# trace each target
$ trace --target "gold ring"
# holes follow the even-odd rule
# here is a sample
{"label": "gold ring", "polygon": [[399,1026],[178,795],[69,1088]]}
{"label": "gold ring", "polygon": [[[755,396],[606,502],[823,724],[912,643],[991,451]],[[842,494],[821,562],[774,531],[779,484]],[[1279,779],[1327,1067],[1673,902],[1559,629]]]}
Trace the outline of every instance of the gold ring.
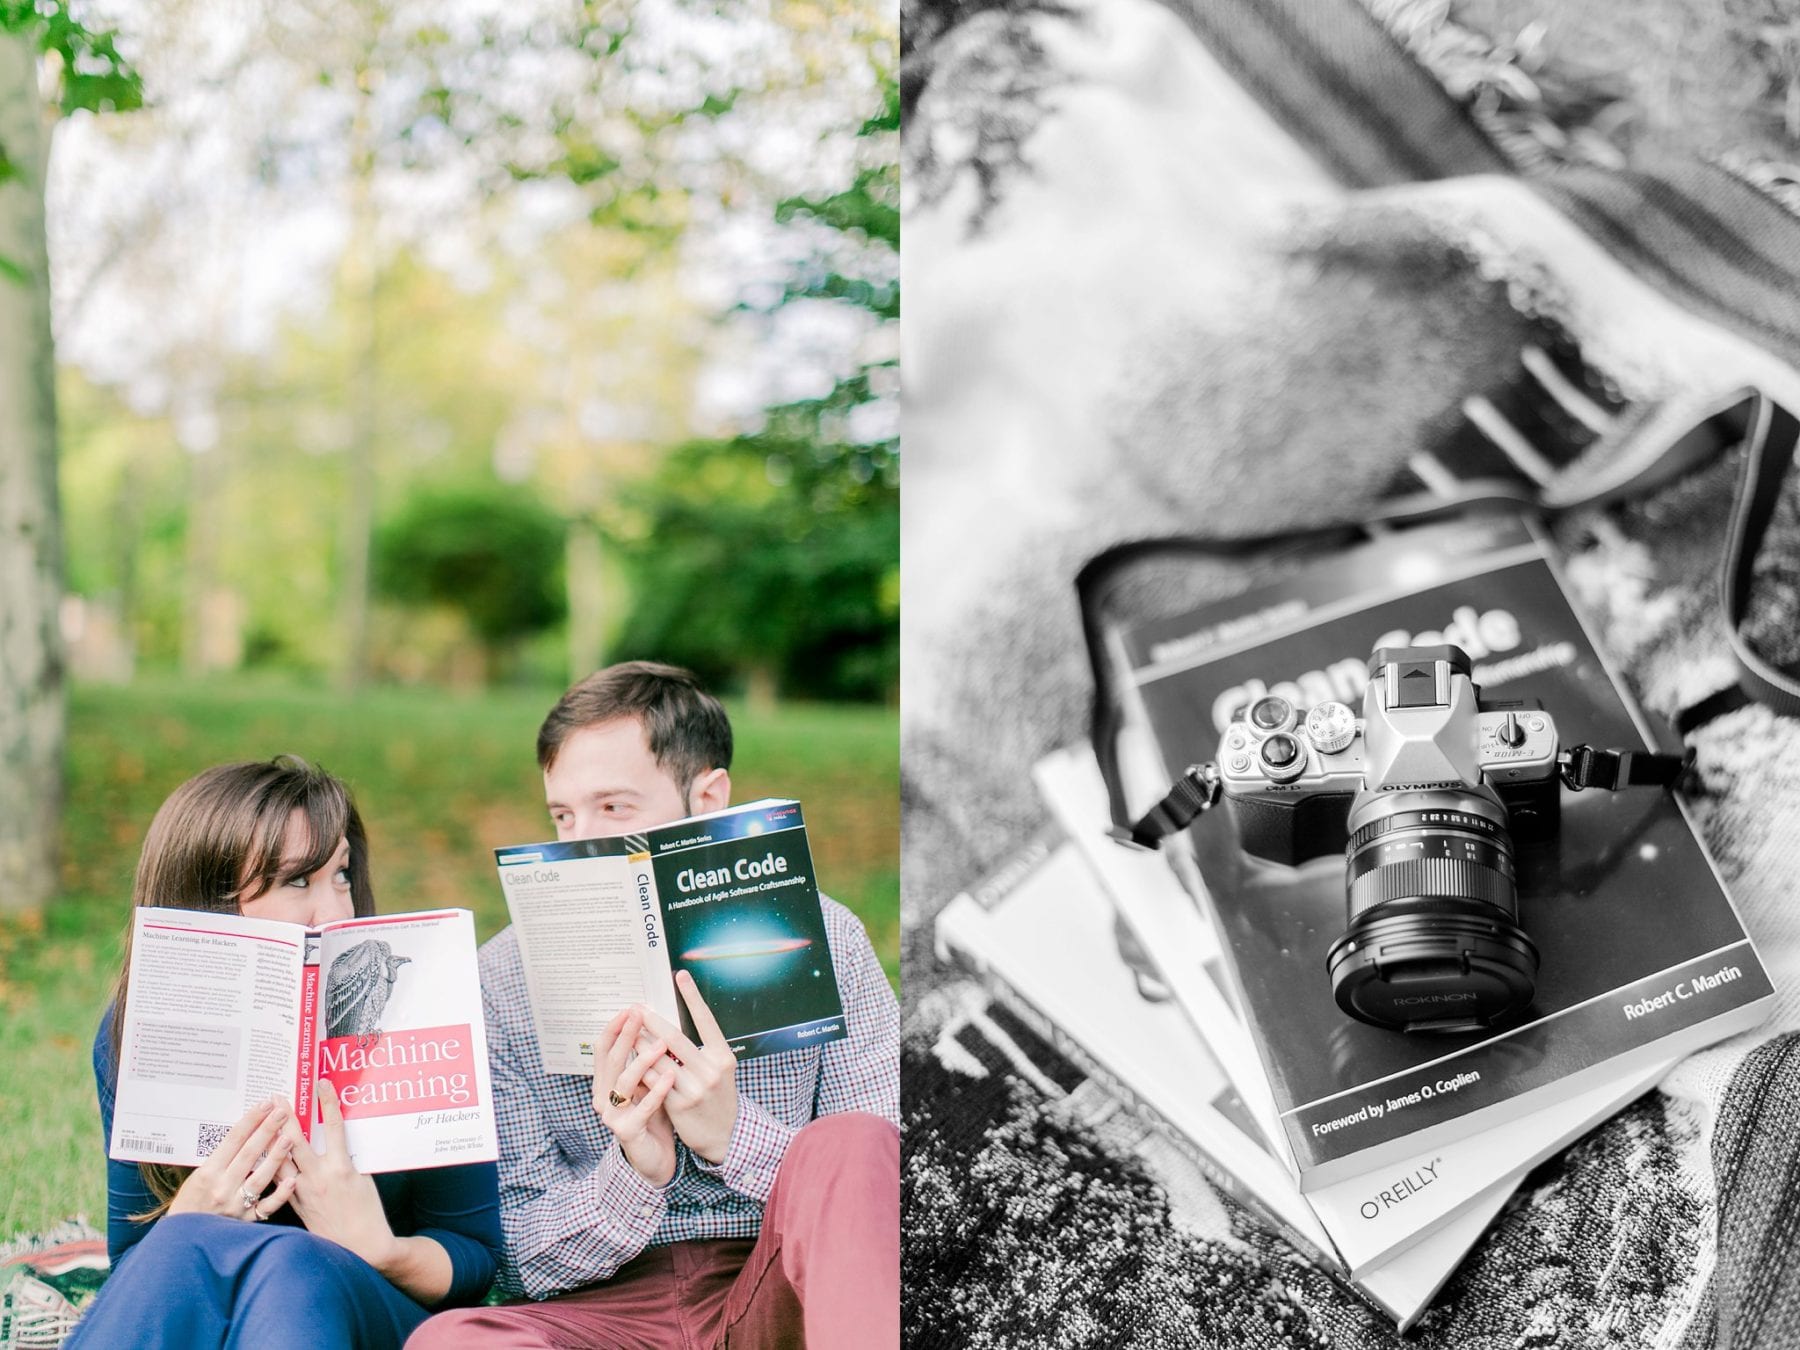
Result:
{"label": "gold ring", "polygon": [[624,1107],[630,1105],[630,1098],[621,1095],[615,1090],[609,1090],[608,1097],[611,1103],[616,1107]]}

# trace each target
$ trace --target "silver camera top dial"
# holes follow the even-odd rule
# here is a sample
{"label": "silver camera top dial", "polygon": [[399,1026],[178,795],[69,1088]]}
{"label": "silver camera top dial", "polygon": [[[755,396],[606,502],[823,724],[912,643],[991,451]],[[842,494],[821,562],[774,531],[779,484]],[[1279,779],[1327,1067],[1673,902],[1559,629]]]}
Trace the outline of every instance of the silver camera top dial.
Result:
{"label": "silver camera top dial", "polygon": [[1306,734],[1318,751],[1325,754],[1340,752],[1351,744],[1356,734],[1356,714],[1346,703],[1330,701],[1315,706],[1308,712],[1305,724]]}

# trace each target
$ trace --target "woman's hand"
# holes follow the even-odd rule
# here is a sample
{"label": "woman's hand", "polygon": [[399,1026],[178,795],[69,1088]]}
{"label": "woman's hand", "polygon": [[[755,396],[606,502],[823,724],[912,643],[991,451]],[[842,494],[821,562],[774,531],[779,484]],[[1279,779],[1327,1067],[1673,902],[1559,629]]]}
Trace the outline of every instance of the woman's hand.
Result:
{"label": "woman's hand", "polygon": [[301,1135],[297,1121],[291,1123],[292,1160],[297,1180],[291,1202],[309,1232],[338,1244],[365,1260],[404,1293],[428,1307],[445,1298],[454,1274],[447,1250],[432,1238],[417,1236],[401,1237],[394,1235],[373,1178],[356,1170],[351,1160],[345,1136],[344,1124],[334,1084],[322,1077],[315,1082],[326,1148],[319,1153]]}
{"label": "woman's hand", "polygon": [[302,1136],[298,1122],[289,1115],[289,1136],[296,1172],[290,1201],[308,1231],[336,1242],[382,1271],[393,1261],[397,1241],[389,1224],[373,1178],[354,1169],[346,1143],[343,1122],[334,1087],[328,1079],[319,1078],[315,1087],[322,1111],[325,1151],[317,1152]]}
{"label": "woman's hand", "polygon": [[209,1213],[251,1221],[267,1218],[288,1202],[298,1178],[289,1167],[272,1192],[267,1189],[291,1156],[293,1116],[286,1102],[276,1096],[247,1112],[230,1130],[208,1158],[191,1172],[172,1199],[168,1213]]}
{"label": "woman's hand", "polygon": [[672,1179],[676,1166],[674,1128],[662,1105],[674,1084],[667,1078],[646,1089],[642,1085],[646,1072],[660,1060],[668,1047],[660,1039],[638,1049],[635,1059],[631,1055],[645,1026],[640,1010],[634,1006],[615,1015],[602,1030],[597,1047],[592,1103],[601,1120],[615,1136],[629,1165],[654,1186],[663,1187]]}

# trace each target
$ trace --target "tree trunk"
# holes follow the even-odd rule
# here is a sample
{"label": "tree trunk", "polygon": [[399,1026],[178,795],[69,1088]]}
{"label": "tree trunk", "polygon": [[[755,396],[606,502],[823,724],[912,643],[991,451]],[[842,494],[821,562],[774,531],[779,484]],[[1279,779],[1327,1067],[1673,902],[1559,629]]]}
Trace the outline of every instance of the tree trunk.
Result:
{"label": "tree trunk", "polygon": [[370,74],[366,61],[357,68],[358,102],[352,125],[352,234],[347,246],[344,275],[357,365],[351,373],[351,434],[346,467],[345,494],[340,513],[339,617],[341,642],[338,682],[341,688],[356,690],[368,679],[370,659],[371,553],[375,514],[376,460],[379,431],[378,328],[379,268],[376,207],[373,191],[374,158]]}
{"label": "tree trunk", "polygon": [[56,431],[43,189],[49,137],[38,89],[35,45],[26,37],[0,31],[0,143],[16,175],[0,185],[0,910],[39,907],[56,892],[65,708],[58,612],[61,596],[61,549],[56,468]]}
{"label": "tree trunk", "polygon": [[746,673],[745,700],[748,711],[757,716],[767,718],[776,712],[778,706],[779,675],[772,666],[760,662],[751,666]]}
{"label": "tree trunk", "polygon": [[226,592],[221,579],[220,555],[221,543],[216,522],[223,519],[224,480],[228,470],[222,437],[219,443],[187,453],[186,532],[184,564],[182,671],[196,677],[232,667],[233,632],[228,628],[229,607],[220,600]]}
{"label": "tree trunk", "polygon": [[605,613],[603,594],[604,581],[602,547],[598,529],[592,520],[577,518],[568,524],[565,565],[568,612],[569,681],[577,682],[599,669],[603,653],[603,632]]}

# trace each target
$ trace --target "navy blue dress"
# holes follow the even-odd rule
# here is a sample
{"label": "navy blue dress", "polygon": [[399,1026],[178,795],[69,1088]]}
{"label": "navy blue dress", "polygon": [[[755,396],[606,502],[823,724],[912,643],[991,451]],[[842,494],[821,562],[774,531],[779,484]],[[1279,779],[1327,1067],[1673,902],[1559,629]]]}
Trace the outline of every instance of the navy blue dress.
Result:
{"label": "navy blue dress", "polygon": [[[75,1350],[109,1347],[227,1347],[396,1350],[432,1310],[479,1303],[495,1277],[502,1241],[495,1165],[475,1164],[378,1175],[374,1179],[389,1223],[396,1235],[430,1237],[447,1251],[454,1272],[448,1296],[431,1310],[410,1298],[366,1262],[336,1243],[310,1234],[290,1206],[260,1224],[211,1214],[178,1214],[141,1224],[129,1218],[157,1204],[135,1164],[108,1159],[108,1246],[114,1271],[68,1343]],[[104,1138],[110,1140],[116,1081],[108,1011],[95,1038],[93,1058]]]}

